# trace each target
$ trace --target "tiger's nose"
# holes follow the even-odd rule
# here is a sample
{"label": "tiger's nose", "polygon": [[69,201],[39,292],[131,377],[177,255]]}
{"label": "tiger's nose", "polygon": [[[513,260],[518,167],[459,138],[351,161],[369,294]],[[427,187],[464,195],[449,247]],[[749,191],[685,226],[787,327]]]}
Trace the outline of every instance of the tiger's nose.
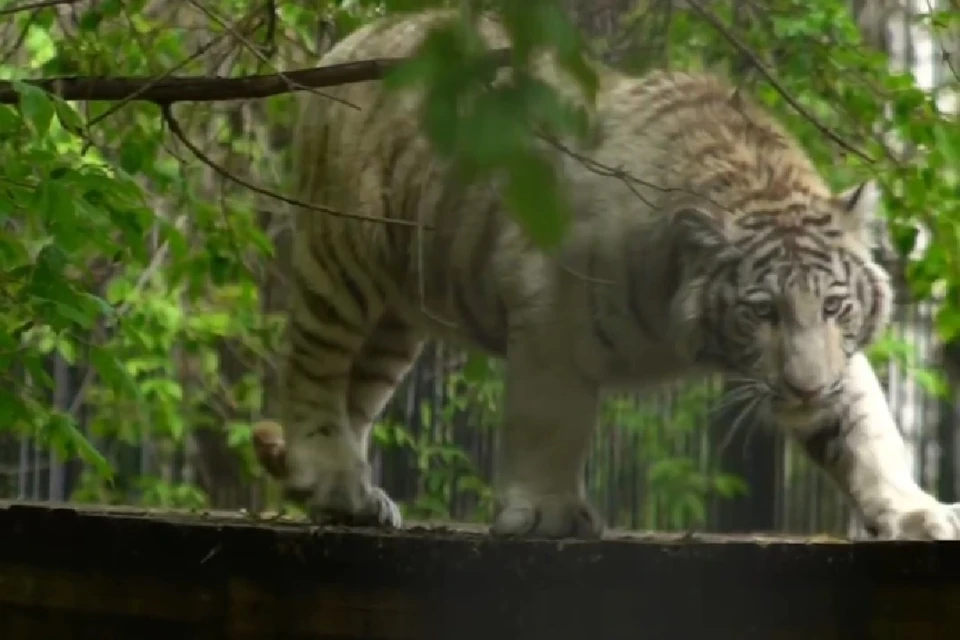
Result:
{"label": "tiger's nose", "polygon": [[783,383],[788,392],[806,404],[815,399],[823,393],[824,385],[807,385],[799,386],[785,379]]}

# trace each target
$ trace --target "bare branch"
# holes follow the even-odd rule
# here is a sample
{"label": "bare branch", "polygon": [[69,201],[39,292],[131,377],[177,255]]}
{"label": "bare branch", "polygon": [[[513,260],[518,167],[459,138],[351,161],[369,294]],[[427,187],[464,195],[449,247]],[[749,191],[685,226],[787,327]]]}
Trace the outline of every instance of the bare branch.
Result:
{"label": "bare branch", "polygon": [[258,186],[233,175],[211,159],[187,137],[179,123],[174,116],[170,105],[165,104],[161,106],[161,114],[164,122],[176,138],[197,158],[220,176],[256,193],[293,205],[335,216],[369,222],[432,229],[431,226],[421,225],[420,222],[401,219],[392,219],[354,214],[316,205],[287,197]]}
{"label": "bare branch", "polygon": [[41,1],[30,2],[6,8],[0,9],[0,17],[12,15],[21,12],[64,5],[71,5],[79,2],[82,0],[39,0]]}
{"label": "bare branch", "polygon": [[[382,79],[389,71],[410,57],[374,59],[285,72],[281,74],[266,74],[232,78],[218,78],[191,76],[147,77],[68,77],[24,80],[23,82],[39,87],[66,100],[77,101],[107,101],[134,100],[166,105],[187,101],[202,102],[262,98],[299,91]],[[0,104],[16,104],[20,97],[10,82],[0,80]],[[510,52],[506,48],[491,51],[492,59],[500,65],[506,64]]]}

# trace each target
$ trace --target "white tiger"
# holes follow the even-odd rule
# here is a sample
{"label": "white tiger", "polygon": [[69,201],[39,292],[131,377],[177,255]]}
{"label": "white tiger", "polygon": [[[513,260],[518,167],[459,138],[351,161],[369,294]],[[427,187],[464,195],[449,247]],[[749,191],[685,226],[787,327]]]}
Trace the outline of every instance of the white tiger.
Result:
{"label": "white tiger", "polygon": [[[284,437],[275,434],[262,460],[273,475],[283,478],[288,496],[306,505],[316,519],[342,523],[400,526],[400,511],[383,490],[372,485],[367,455],[371,425],[429,336],[464,342],[506,359],[505,421],[495,483],[498,508],[491,531],[498,534],[592,537],[602,533],[602,521],[586,501],[582,473],[603,390],[648,387],[686,376],[720,372],[748,382],[779,426],[801,442],[812,458],[828,471],[873,533],[887,538],[960,539],[960,505],[944,505],[920,487],[910,473],[903,441],[863,350],[888,323],[892,298],[887,276],[871,257],[867,238],[878,195],[870,182],[834,195],[798,144],[770,116],[714,76],[663,71],[632,78],[599,66],[600,90],[594,116],[599,129],[596,145],[583,153],[602,165],[621,168],[643,184],[600,174],[575,156],[554,153],[575,214],[570,233],[556,254],[538,250],[505,211],[494,183],[466,186],[456,179],[419,130],[416,94],[386,94],[378,82],[357,83],[330,91],[338,100],[302,93],[296,143],[298,199],[357,215],[421,223],[430,229],[345,218],[298,209],[282,418]],[[441,11],[368,24],[341,41],[320,62],[324,65],[411,54]],[[493,48],[509,45],[497,23],[485,17],[481,29]],[[559,87],[570,88],[557,68],[546,65],[542,73]]]}

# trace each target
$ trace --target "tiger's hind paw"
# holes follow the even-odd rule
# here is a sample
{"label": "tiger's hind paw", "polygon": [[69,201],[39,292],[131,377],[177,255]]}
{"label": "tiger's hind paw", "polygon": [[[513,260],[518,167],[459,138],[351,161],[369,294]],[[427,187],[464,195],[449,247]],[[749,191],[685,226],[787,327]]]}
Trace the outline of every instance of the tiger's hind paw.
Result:
{"label": "tiger's hind paw", "polygon": [[387,494],[384,490],[378,487],[370,487],[362,505],[358,509],[354,510],[340,506],[312,505],[308,507],[308,513],[311,521],[317,524],[362,527],[397,528],[402,527],[402,517],[399,507]]}
{"label": "tiger's hind paw", "polygon": [[[254,450],[258,461],[267,474],[285,484],[285,498],[305,509],[311,521],[318,524],[392,528],[399,528],[402,524],[400,509],[384,490],[371,484],[368,464],[361,460],[346,464],[322,448],[320,456],[304,455],[296,449],[288,451],[282,427],[277,422],[265,420],[257,423],[253,430]],[[290,456],[297,462],[292,468],[296,473],[291,473]]]}
{"label": "tiger's hind paw", "polygon": [[527,537],[596,539],[602,536],[604,525],[600,516],[588,503],[578,496],[542,496],[535,498],[523,497],[513,495],[504,500],[503,507],[499,510],[491,527],[491,534],[498,536],[520,536]]}
{"label": "tiger's hind paw", "polygon": [[309,458],[311,464],[305,464],[302,460],[290,468],[301,471],[300,475],[288,474],[285,480],[285,497],[305,510],[311,521],[317,524],[393,528],[399,528],[402,524],[400,509],[384,490],[372,484],[370,470],[366,462],[358,460],[347,463],[331,458],[323,459]]}

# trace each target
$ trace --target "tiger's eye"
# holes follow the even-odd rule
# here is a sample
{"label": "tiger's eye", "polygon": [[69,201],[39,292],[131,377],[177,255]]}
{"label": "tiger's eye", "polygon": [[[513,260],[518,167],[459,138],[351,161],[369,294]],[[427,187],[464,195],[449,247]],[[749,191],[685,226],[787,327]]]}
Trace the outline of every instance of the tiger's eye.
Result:
{"label": "tiger's eye", "polygon": [[777,311],[775,306],[771,300],[757,300],[750,303],[750,308],[755,317],[762,320],[772,321],[776,319]]}
{"label": "tiger's eye", "polygon": [[842,307],[843,303],[843,297],[839,296],[827,296],[823,302],[823,313],[825,317],[832,317],[838,314]]}

